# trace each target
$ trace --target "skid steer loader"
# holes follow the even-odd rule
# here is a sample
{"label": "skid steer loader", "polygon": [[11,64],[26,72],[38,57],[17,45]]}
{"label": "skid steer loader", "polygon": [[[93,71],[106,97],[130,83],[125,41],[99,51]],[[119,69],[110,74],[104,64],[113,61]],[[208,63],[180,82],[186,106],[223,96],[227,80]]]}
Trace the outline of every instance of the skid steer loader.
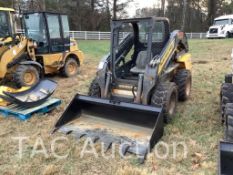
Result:
{"label": "skid steer loader", "polygon": [[[225,132],[224,137],[225,137],[223,141],[220,141],[219,151],[220,155],[219,162],[219,174],[229,175],[233,174],[233,166],[232,168],[233,160],[233,73],[225,75],[225,81],[222,85],[221,87],[220,98],[221,107],[222,121],[223,125],[224,123],[224,128]],[[233,59],[233,49],[232,51],[232,61]]]}
{"label": "skid steer loader", "polygon": [[[14,82],[18,87],[27,86],[34,86],[44,74],[51,74],[61,72],[64,76],[69,77],[77,74],[78,68],[83,63],[83,53],[79,49],[76,41],[70,39],[68,17],[65,15],[57,13],[43,12],[27,12],[22,15],[22,22],[25,35],[12,35],[12,41],[7,44],[2,43],[3,46],[0,49],[0,79],[3,85],[7,82]],[[10,22],[9,26],[13,24]],[[7,36],[3,40],[9,37]]]}
{"label": "skid steer loader", "polygon": [[120,144],[120,152],[124,155],[127,153],[137,154],[142,162],[150,150],[159,140],[163,136],[164,122],[168,122],[174,117],[178,99],[183,102],[189,98],[191,89],[191,56],[188,52],[188,45],[185,33],[178,30],[170,33],[168,18],[150,17],[149,18],[129,19],[116,20],[112,21],[111,42],[111,51],[99,64],[96,78],[92,82],[87,96],[77,94],[56,124],[54,131],[59,130],[67,134],[73,134],[78,139],[84,136],[92,138],[94,142],[98,140],[105,144],[106,151],[114,143]]}

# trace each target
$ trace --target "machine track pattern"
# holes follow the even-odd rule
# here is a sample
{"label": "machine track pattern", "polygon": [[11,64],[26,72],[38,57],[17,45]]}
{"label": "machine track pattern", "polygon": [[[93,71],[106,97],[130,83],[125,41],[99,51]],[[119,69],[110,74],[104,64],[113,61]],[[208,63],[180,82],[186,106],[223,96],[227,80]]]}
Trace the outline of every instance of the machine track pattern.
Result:
{"label": "machine track pattern", "polygon": [[233,84],[229,83],[223,83],[221,87],[220,98],[221,109],[221,113],[223,118],[223,123],[224,121],[224,117],[226,104],[229,103],[233,103]]}
{"label": "machine track pattern", "polygon": [[95,78],[92,82],[89,88],[89,90],[88,95],[94,97],[98,97],[98,99],[101,95],[101,93],[100,86],[99,86],[97,78]]}
{"label": "machine track pattern", "polygon": [[232,142],[233,140],[233,103],[227,103],[225,109],[225,116],[224,114],[225,118],[225,139],[228,141]]}
{"label": "machine track pattern", "polygon": [[[165,123],[169,123],[171,121],[172,117],[173,116],[169,114],[169,107],[170,99],[171,95],[173,92],[177,94],[175,95],[178,96],[177,93],[178,95],[177,89],[177,85],[175,83],[169,82],[165,82],[167,83],[160,83],[157,87],[152,96],[151,101],[151,105],[158,107],[164,107],[164,119]],[[176,101],[177,103],[177,98]]]}
{"label": "machine track pattern", "polygon": [[[190,85],[190,87],[188,87],[188,83],[190,83],[192,82],[191,72],[189,70],[185,70],[183,69],[178,71],[174,78],[174,82],[177,84],[178,88],[178,96],[180,101],[186,101],[188,99],[189,95],[188,93],[187,95],[187,88],[189,88],[191,89],[191,84]],[[189,92],[190,94],[190,89]]]}

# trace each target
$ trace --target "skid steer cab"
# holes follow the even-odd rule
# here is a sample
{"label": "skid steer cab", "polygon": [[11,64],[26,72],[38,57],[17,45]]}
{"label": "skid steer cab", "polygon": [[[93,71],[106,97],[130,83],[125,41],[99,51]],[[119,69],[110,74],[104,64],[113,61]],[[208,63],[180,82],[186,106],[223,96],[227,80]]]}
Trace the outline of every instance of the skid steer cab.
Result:
{"label": "skid steer cab", "polygon": [[[149,17],[151,18],[131,19],[127,19],[112,21],[111,48],[110,54],[105,57],[99,64],[96,78],[92,81],[89,91],[89,97],[80,95],[76,96],[55,126],[56,130],[60,128],[67,133],[73,133],[77,138],[85,136],[90,137],[103,142],[109,147],[113,142],[124,143],[121,148],[122,154],[131,153],[138,154],[143,161],[148,152],[159,140],[163,134],[163,123],[171,121],[175,113],[178,100],[184,101],[189,98],[191,90],[191,67],[191,56],[188,52],[188,45],[186,36],[184,32],[178,30],[170,33],[169,22],[167,18]],[[64,125],[77,118],[72,124]]]}
{"label": "skid steer cab", "polygon": [[66,77],[75,76],[78,72],[79,67],[83,62],[83,53],[79,49],[76,41],[70,39],[69,30],[69,24],[67,15],[60,14],[56,13],[42,12],[28,12],[23,14],[22,21],[23,26],[25,35],[18,36],[14,37],[10,45],[5,45],[1,47],[2,52],[0,62],[0,78],[4,80],[10,80],[14,82],[18,86],[32,86],[36,84],[43,75],[48,74],[53,74],[59,72]]}

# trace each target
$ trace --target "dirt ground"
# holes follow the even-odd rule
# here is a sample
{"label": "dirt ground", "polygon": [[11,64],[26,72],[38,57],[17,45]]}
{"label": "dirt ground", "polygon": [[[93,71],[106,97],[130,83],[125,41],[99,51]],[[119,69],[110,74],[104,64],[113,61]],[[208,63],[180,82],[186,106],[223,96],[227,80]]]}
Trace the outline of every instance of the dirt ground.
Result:
{"label": "dirt ground", "polygon": [[[224,74],[231,71],[231,62],[230,55],[233,44],[233,40],[190,40],[190,49],[193,59],[193,86],[191,99],[187,102],[179,104],[177,114],[175,120],[165,128],[165,134],[161,141],[167,143],[170,151],[166,159],[162,159],[156,158],[154,151],[149,155],[144,165],[139,165],[132,155],[127,160],[121,159],[116,153],[116,158],[112,159],[107,159],[100,156],[96,157],[92,154],[87,154],[83,157],[80,156],[83,145],[83,141],[78,142],[72,137],[68,136],[67,140],[58,141],[55,150],[57,154],[62,155],[69,153],[67,158],[63,159],[57,159],[54,155],[51,146],[53,139],[63,135],[59,133],[52,135],[50,133],[55,123],[76,93],[86,94],[91,80],[94,78],[98,62],[103,55],[107,53],[109,45],[107,41],[80,41],[80,47],[86,54],[85,64],[81,67],[79,76],[67,79],[59,76],[48,77],[58,81],[58,89],[53,96],[62,99],[62,105],[50,113],[45,115],[35,115],[27,121],[23,122],[13,117],[7,118],[0,117],[0,174],[11,175],[18,174],[27,175],[44,174],[42,175],[65,174],[73,175],[80,174],[125,174],[129,175],[152,174],[216,174],[217,170],[218,147],[219,141],[223,136],[223,129],[220,122],[219,99],[219,88],[224,78]],[[187,157],[183,156],[182,147],[177,147],[177,154],[174,159],[173,148],[173,143],[184,143],[187,147]],[[16,137],[23,137],[28,138],[22,141],[22,158],[19,157],[19,142]],[[33,155],[34,148],[45,151]],[[97,153],[99,156],[100,144],[96,144]],[[164,153],[164,148],[160,147],[159,150]]]}

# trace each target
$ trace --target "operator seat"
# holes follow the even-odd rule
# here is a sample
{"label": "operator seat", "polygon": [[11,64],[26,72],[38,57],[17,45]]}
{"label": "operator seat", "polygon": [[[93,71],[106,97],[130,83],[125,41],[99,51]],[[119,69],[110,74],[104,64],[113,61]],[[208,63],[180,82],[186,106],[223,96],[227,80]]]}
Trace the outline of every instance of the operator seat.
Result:
{"label": "operator seat", "polygon": [[146,73],[145,72],[145,70],[147,63],[148,65],[152,58],[159,58],[160,55],[167,43],[170,37],[169,28],[167,27],[165,32],[165,36],[163,41],[158,43],[154,42],[153,41],[151,51],[151,55],[148,59],[147,56],[147,50],[143,50],[138,53],[136,59],[136,66],[131,69],[130,72],[134,74]]}
{"label": "operator seat", "polygon": [[145,71],[146,66],[150,61],[152,58],[152,52],[149,57],[148,59],[147,56],[147,52],[146,50],[144,51],[140,51],[137,56],[136,61],[136,66],[131,69],[130,72],[136,74],[144,73]]}

